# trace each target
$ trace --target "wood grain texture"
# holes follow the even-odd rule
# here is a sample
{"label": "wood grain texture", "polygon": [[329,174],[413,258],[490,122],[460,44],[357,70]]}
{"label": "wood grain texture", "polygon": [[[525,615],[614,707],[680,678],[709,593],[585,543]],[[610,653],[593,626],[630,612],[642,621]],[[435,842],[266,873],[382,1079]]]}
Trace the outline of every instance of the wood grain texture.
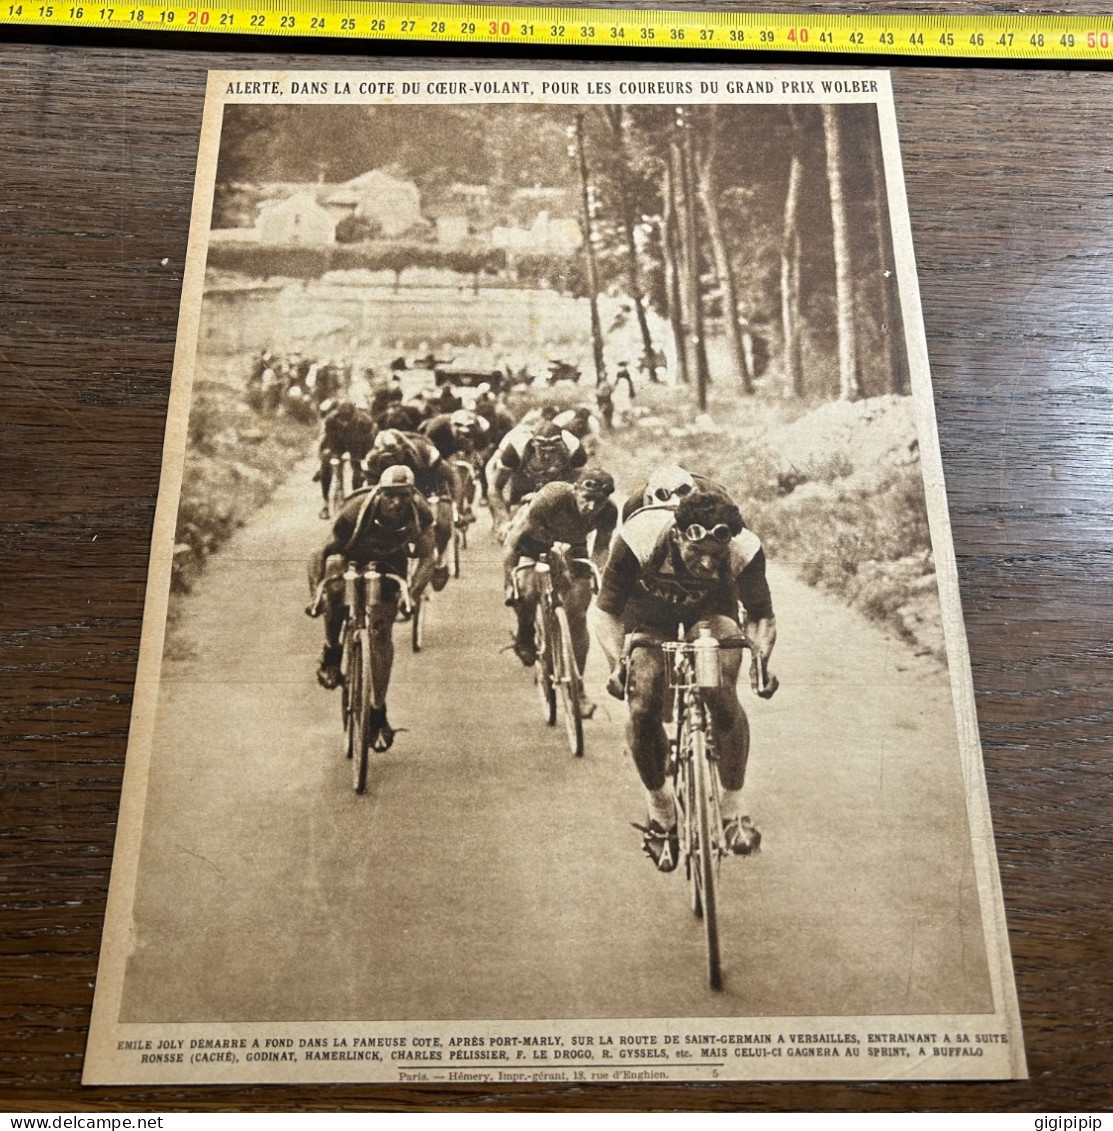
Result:
{"label": "wood grain texture", "polygon": [[[429,59],[379,61],[350,55],[249,53],[237,45],[133,39],[78,46],[65,35],[0,35],[0,310],[0,697],[0,838],[0,1110],[219,1110],[666,1109],[1093,1110],[1113,1103],[1113,860],[1110,832],[1112,556],[1108,499],[1113,481],[1113,320],[1113,75],[1103,71],[908,66],[895,69],[894,85],[978,711],[1031,1078],[1019,1084],[744,1085],[436,1088],[392,1086],[82,1089],[79,1080],[108,881],[138,644],[206,68],[427,66]],[[932,10],[973,11],[1004,6],[932,3]]]}

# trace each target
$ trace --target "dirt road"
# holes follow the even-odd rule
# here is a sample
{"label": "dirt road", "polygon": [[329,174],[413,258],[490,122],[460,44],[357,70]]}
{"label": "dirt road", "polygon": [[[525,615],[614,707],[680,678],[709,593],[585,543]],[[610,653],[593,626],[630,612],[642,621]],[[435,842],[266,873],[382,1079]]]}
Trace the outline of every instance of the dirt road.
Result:
{"label": "dirt road", "polygon": [[765,844],[758,858],[726,861],[722,874],[723,993],[705,988],[702,935],[679,875],[659,876],[640,852],[641,789],[622,742],[623,705],[607,699],[597,657],[586,676],[600,709],[587,727],[587,757],[571,759],[560,731],[542,724],[530,674],[506,651],[511,615],[502,607],[497,553],[482,513],[461,579],[435,598],[423,654],[411,655],[402,630],[390,702],[392,724],[406,729],[387,754],[374,755],[368,793],[355,796],[343,752],[338,697],[315,684],[321,626],[303,616],[305,557],[326,535],[309,475],[298,472],[219,554],[181,608],[164,665],[122,1021],[722,1016],[968,1013],[992,1008],[946,673],[779,567],[771,572],[780,636],[774,663],[782,688],[768,704],[743,693],[754,736],[747,790]]}

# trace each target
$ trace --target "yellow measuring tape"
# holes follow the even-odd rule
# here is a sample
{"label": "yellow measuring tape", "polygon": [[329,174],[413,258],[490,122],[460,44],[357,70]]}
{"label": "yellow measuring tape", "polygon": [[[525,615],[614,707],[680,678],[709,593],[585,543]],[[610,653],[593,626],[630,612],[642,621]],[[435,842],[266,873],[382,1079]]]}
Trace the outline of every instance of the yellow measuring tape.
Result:
{"label": "yellow measuring tape", "polygon": [[485,47],[502,43],[539,46],[654,47],[737,50],[747,52],[797,52],[810,55],[843,54],[1028,60],[1113,60],[1113,16],[1001,14],[971,15],[765,14],[691,10],[639,10],[415,3],[380,3],[364,0],[198,0],[194,3],[67,0],[0,0],[0,24],[107,29],[201,32],[437,43],[468,43]]}

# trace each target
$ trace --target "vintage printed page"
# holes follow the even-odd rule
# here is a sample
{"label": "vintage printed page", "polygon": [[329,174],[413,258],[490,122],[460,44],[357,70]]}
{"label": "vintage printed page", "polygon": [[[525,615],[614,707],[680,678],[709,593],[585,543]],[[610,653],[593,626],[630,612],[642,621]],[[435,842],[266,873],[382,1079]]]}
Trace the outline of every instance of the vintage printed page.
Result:
{"label": "vintage printed page", "polygon": [[212,74],[208,89],[119,832],[85,1073],[87,1084],[293,1081],[448,1082],[1019,1078],[1026,1068],[983,772],[890,86],[885,72],[726,69],[471,70]]}

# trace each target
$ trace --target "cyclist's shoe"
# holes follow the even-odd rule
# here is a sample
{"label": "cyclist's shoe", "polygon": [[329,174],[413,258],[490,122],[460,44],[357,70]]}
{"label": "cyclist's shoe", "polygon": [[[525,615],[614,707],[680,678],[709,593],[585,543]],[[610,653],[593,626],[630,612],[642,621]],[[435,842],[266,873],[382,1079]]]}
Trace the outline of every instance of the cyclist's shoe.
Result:
{"label": "cyclist's shoe", "polygon": [[586,720],[591,719],[595,712],[596,708],[595,703],[581,687],[579,694],[578,702],[579,712],[582,719]]}
{"label": "cyclist's shoe", "polygon": [[371,744],[372,748],[377,752],[384,752],[390,749],[393,743],[396,731],[388,724],[386,710],[385,708],[370,708],[367,721]]}
{"label": "cyclist's shoe", "polygon": [[441,592],[447,586],[450,572],[447,564],[438,564],[433,570],[430,581],[430,585],[434,592]]}
{"label": "cyclist's shoe", "polygon": [[517,597],[512,586],[506,588],[505,592],[504,603],[505,607],[513,609],[517,603]]}
{"label": "cyclist's shoe", "polygon": [[756,853],[760,850],[761,834],[748,816],[723,819],[723,842],[727,851],[735,855],[748,856]]}
{"label": "cyclist's shoe", "polygon": [[674,825],[671,829],[667,829],[655,820],[650,818],[648,826],[633,825],[643,833],[643,851],[652,860],[659,871],[665,873],[675,870],[679,861],[680,852],[678,828]]}
{"label": "cyclist's shoe", "polygon": [[330,509],[328,504],[326,503],[319,512],[319,519],[326,520],[330,518]]}
{"label": "cyclist's shoe", "polygon": [[317,675],[319,684],[326,689],[335,689],[342,681],[340,665],[342,650],[341,646],[331,647],[325,646]]}

